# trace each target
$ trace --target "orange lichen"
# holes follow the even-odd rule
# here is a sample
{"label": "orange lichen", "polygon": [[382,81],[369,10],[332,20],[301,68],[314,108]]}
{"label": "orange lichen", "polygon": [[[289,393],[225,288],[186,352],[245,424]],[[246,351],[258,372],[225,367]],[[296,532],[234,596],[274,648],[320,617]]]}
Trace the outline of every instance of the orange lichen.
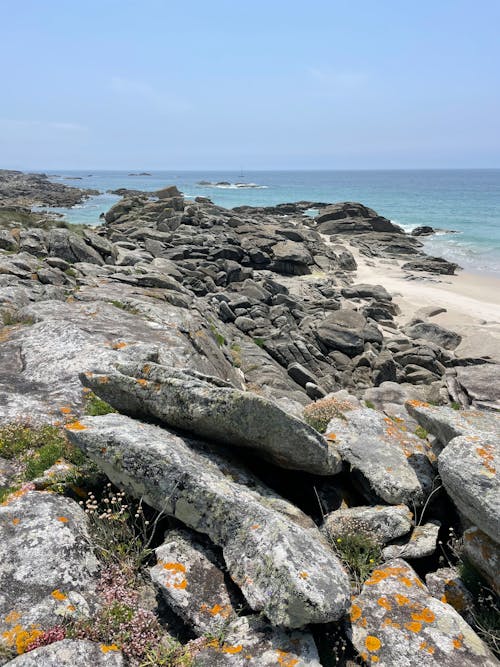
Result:
{"label": "orange lichen", "polygon": [[384,608],[389,611],[393,608],[389,600],[385,597],[380,597],[377,602],[379,606],[383,607]]}
{"label": "orange lichen", "polygon": [[68,523],[69,521],[68,517],[60,516],[58,518],[57,516],[57,521],[58,521],[62,523]]}
{"label": "orange lichen", "polygon": [[144,387],[148,385],[148,381],[144,379],[140,378],[136,380],[136,383],[143,387]]}
{"label": "orange lichen", "polygon": [[76,607],[73,605],[69,605],[66,607],[69,612],[73,612],[76,611]]}
{"label": "orange lichen", "polygon": [[386,617],[382,623],[383,628],[384,627],[392,627],[396,629],[400,629],[401,625],[398,623],[394,622],[391,618],[387,617],[387,619]]}
{"label": "orange lichen", "polygon": [[6,506],[27,494],[33,487],[26,486],[14,492],[9,494],[1,504],[0,502],[0,506]]}
{"label": "orange lichen", "polygon": [[435,648],[429,645],[428,645],[426,641],[422,641],[418,648],[421,650],[423,650],[432,655],[435,651]]}
{"label": "orange lichen", "polygon": [[377,637],[370,635],[368,635],[365,640],[365,645],[368,651],[373,652],[377,651],[379,650],[381,646],[381,642]]}
{"label": "orange lichen", "polygon": [[101,644],[100,647],[101,651],[105,654],[111,652],[120,651],[119,647],[115,644],[111,644],[107,645],[105,644]]}
{"label": "orange lichen", "polygon": [[109,377],[104,375],[104,376],[99,377],[98,380],[99,384],[105,384],[109,383]]}
{"label": "orange lichen", "polygon": [[302,579],[306,579],[310,576],[309,575],[306,571],[301,571],[303,572],[299,572],[299,577],[301,577]]}
{"label": "orange lichen", "polygon": [[79,421],[77,420],[65,425],[67,426],[65,428],[69,430],[76,431],[86,430],[88,428]]}
{"label": "orange lichen", "polygon": [[60,590],[56,589],[51,594],[51,596],[55,599],[59,601],[65,600],[67,599],[67,595],[61,592]]}
{"label": "orange lichen", "polygon": [[277,663],[283,667],[295,667],[299,663],[298,659],[291,657],[291,654],[288,652],[280,650],[277,650]]}
{"label": "orange lichen", "polygon": [[481,457],[483,467],[490,473],[494,475],[496,473],[496,469],[494,465],[494,451],[493,446],[488,444],[483,447],[477,447],[476,450],[477,454]]}
{"label": "orange lichen", "polygon": [[412,613],[411,616],[414,621],[422,621],[428,623],[432,623],[435,619],[435,615],[429,608],[425,608],[421,611]]}
{"label": "orange lichen", "polygon": [[456,639],[453,639],[453,645],[455,649],[458,649],[462,648],[462,641],[464,637],[464,636],[461,632]]}
{"label": "orange lichen", "polygon": [[430,404],[416,399],[408,401],[408,404],[413,407],[423,407],[425,408],[430,406]]}
{"label": "orange lichen", "polygon": [[361,616],[362,615],[362,611],[360,607],[356,604],[353,604],[351,607],[350,614],[350,618],[352,622],[356,622]]}
{"label": "orange lichen", "polygon": [[258,524],[254,524],[250,526],[251,531],[252,530],[256,530],[256,529],[260,528],[260,525]]}
{"label": "orange lichen", "polygon": [[9,624],[11,624],[15,623],[21,618],[21,614],[13,609],[5,618],[5,622]]}
{"label": "orange lichen", "polygon": [[72,413],[71,407],[63,406],[60,408],[60,412],[64,414],[68,414],[68,415]]}
{"label": "orange lichen", "polygon": [[147,364],[145,365],[144,365],[142,369],[142,373],[147,375],[150,371],[151,370],[151,366]]}
{"label": "orange lichen", "polygon": [[[186,568],[183,564],[175,562],[168,562],[166,563],[162,563],[163,568],[169,572],[167,576],[167,581],[165,581],[165,585],[167,588],[171,587],[177,589],[184,590],[187,586],[187,581],[182,575],[186,572]],[[171,582],[169,575],[174,575],[173,576],[173,580]],[[182,577],[179,581],[178,579],[179,574]]]}
{"label": "orange lichen", "polygon": [[122,341],[112,344],[112,348],[115,350],[123,349],[124,348],[129,344],[125,343],[127,342]]}
{"label": "orange lichen", "polygon": [[32,625],[29,629],[24,629],[20,624],[14,626],[11,630],[6,631],[2,635],[7,645],[12,648],[16,647],[16,650],[19,655],[25,653],[28,646],[42,635],[44,633],[36,626]]}
{"label": "orange lichen", "polygon": [[331,432],[325,435],[325,436],[327,440],[334,441],[337,439],[337,435],[333,432]]}
{"label": "orange lichen", "polygon": [[398,593],[397,592],[394,596],[394,597],[396,601],[399,606],[403,606],[409,604],[409,598],[405,596]]}
{"label": "orange lichen", "polygon": [[14,525],[18,525],[20,522],[21,521],[20,518],[16,517],[12,519],[12,524]]}
{"label": "orange lichen", "polygon": [[225,645],[221,648],[222,652],[229,654],[235,654],[239,653],[243,650],[243,646],[241,644],[239,645],[233,646],[229,645]]}
{"label": "orange lichen", "polygon": [[416,634],[420,632],[422,628],[422,622],[412,621],[405,624],[405,628]]}

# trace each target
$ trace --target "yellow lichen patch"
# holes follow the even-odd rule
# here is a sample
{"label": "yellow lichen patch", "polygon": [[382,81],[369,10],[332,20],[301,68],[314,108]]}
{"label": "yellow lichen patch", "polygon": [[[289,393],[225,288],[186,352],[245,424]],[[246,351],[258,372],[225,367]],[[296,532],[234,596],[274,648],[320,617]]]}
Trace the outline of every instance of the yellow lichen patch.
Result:
{"label": "yellow lichen patch", "polygon": [[105,644],[101,644],[100,647],[101,651],[105,654],[106,654],[110,652],[115,652],[120,650],[118,646],[115,644],[108,644],[110,645]]}
{"label": "yellow lichen patch", "polygon": [[405,628],[416,634],[420,632],[422,628],[422,622],[412,621],[405,624]]}
{"label": "yellow lichen patch", "polygon": [[295,667],[299,661],[295,658],[291,657],[291,654],[288,652],[280,650],[277,650],[277,663],[283,667]]}
{"label": "yellow lichen patch", "polygon": [[422,621],[428,623],[432,623],[435,619],[435,615],[429,608],[425,608],[421,611],[412,613],[411,616],[414,621]]}
{"label": "yellow lichen patch", "polygon": [[127,347],[128,344],[126,342],[122,341],[111,344],[113,345],[112,346],[112,349],[117,350],[123,349],[123,348]]}
{"label": "yellow lichen patch", "polygon": [[453,639],[453,645],[455,649],[459,649],[462,648],[462,641],[464,637],[465,636],[461,633],[460,633],[457,638]]}
{"label": "yellow lichen patch", "polygon": [[482,460],[482,465],[491,475],[495,475],[496,469],[494,465],[494,451],[493,446],[488,444],[483,447],[477,447],[476,451]]}
{"label": "yellow lichen patch", "polygon": [[299,577],[303,579],[307,579],[309,576],[309,575],[306,571],[303,571],[299,572]]}
{"label": "yellow lichen patch", "polygon": [[66,609],[71,613],[76,611],[76,607],[75,606],[70,604],[71,605],[67,605]]}
{"label": "yellow lichen patch", "polygon": [[361,616],[362,615],[362,611],[360,607],[356,604],[352,604],[350,612],[350,616],[351,622],[356,622]]}
{"label": "yellow lichen patch", "polygon": [[61,592],[60,590],[56,589],[51,594],[51,596],[55,599],[59,601],[62,601],[67,599],[67,595]]}
{"label": "yellow lichen patch", "polygon": [[373,652],[375,652],[379,650],[381,646],[381,642],[377,637],[370,635],[368,635],[365,640],[365,645],[368,651]]}
{"label": "yellow lichen patch", "polygon": [[11,630],[6,631],[2,635],[8,647],[15,648],[19,655],[25,653],[28,646],[43,634],[43,632],[33,625],[28,629],[24,629],[20,624],[14,626]]}
{"label": "yellow lichen patch", "polygon": [[241,644],[239,645],[234,646],[228,645],[224,645],[221,650],[225,653],[230,654],[235,654],[239,653],[243,650],[243,646]]}
{"label": "yellow lichen patch", "polygon": [[67,406],[63,406],[60,408],[60,412],[67,415],[71,414],[72,412],[71,408]]}
{"label": "yellow lichen patch", "polygon": [[5,618],[5,622],[9,624],[12,624],[17,622],[21,618],[21,614],[13,609]]}
{"label": "yellow lichen patch", "polygon": [[86,430],[88,428],[79,421],[77,420],[65,425],[67,426],[65,428],[69,430],[76,431]]}
{"label": "yellow lichen patch", "polygon": [[68,517],[60,516],[58,518],[57,516],[57,521],[58,521],[62,523],[68,523],[69,521]]}
{"label": "yellow lichen patch", "polygon": [[136,383],[143,387],[147,386],[148,385],[148,381],[144,379],[140,378],[138,379],[136,379]]}
{"label": "yellow lichen patch", "polygon": [[385,597],[380,597],[377,601],[378,605],[384,608],[389,611],[393,608],[389,600]]}

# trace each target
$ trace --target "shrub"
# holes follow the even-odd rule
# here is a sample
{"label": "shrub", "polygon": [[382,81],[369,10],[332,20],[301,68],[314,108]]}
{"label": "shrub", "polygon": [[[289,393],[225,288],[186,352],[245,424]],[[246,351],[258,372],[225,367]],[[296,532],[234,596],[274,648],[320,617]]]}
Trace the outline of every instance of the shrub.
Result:
{"label": "shrub", "polygon": [[342,560],[349,572],[352,586],[356,591],[360,591],[363,584],[368,578],[372,571],[381,561],[382,556],[380,546],[368,533],[362,532],[345,533],[341,537],[331,538],[331,543],[338,556]]}
{"label": "shrub", "polygon": [[421,426],[417,426],[415,430],[415,434],[420,438],[423,439],[427,439],[428,435],[428,433],[426,429]]}
{"label": "shrub", "polygon": [[333,397],[318,400],[305,407],[303,415],[305,422],[321,433],[325,432],[331,419],[336,418],[346,419],[343,412],[351,410],[353,408],[352,404],[347,401],[340,401]]}

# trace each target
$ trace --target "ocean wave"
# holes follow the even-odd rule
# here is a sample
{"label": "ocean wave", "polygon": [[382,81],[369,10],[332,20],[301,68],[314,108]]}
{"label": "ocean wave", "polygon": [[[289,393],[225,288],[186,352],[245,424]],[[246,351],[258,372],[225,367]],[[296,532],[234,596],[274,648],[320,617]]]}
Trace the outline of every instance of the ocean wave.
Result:
{"label": "ocean wave", "polygon": [[256,184],[257,183],[245,183],[239,182],[235,183],[223,182],[208,182],[202,181],[197,183],[197,186],[202,187],[208,188],[227,189],[235,190],[240,189],[268,189],[269,186]]}

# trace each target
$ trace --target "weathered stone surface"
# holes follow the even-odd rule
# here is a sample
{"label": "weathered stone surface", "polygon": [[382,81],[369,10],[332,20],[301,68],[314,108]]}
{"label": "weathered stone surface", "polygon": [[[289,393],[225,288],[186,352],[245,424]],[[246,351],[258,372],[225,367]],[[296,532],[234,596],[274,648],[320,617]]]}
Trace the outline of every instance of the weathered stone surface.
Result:
{"label": "weathered stone surface", "polygon": [[456,373],[457,381],[465,392],[472,406],[478,408],[492,409],[500,411],[500,364],[483,364],[474,366],[456,367]]}
{"label": "weathered stone surface", "polygon": [[500,595],[500,547],[498,543],[493,541],[489,536],[474,526],[465,531],[463,538],[464,550],[464,555],[472,564],[485,578],[496,592]]}
{"label": "weathered stone surface", "polygon": [[213,447],[177,436],[161,428],[140,423],[122,415],[113,414],[97,418],[87,418],[67,428],[72,442],[88,454],[115,483],[137,497],[143,497],[148,504],[175,517],[193,529],[208,535],[214,543],[222,547],[228,571],[243,593],[252,609],[263,611],[274,624],[293,627],[339,619],[348,604],[349,586],[346,573],[319,533],[305,515],[253,479],[253,489],[237,482],[242,475],[250,484],[251,476],[217,455]]}
{"label": "weathered stone surface", "polygon": [[72,640],[66,639],[34,650],[22,655],[7,663],[7,667],[122,667],[126,664],[122,655],[113,645],[98,644],[87,640]]}
{"label": "weathered stone surface", "polygon": [[382,545],[396,538],[406,534],[411,530],[413,514],[406,505],[392,506],[376,505],[378,506],[361,506],[337,510],[327,515],[322,529],[331,540],[346,534],[362,532],[368,534],[377,542]]}
{"label": "weathered stone surface", "polygon": [[433,342],[446,349],[453,350],[459,345],[462,339],[460,335],[434,323],[426,322],[422,322],[405,328],[405,332],[411,339],[423,339]]}
{"label": "weathered stone surface", "polygon": [[408,541],[387,546],[383,549],[382,554],[385,559],[401,558],[410,559],[417,559],[432,555],[436,549],[439,530],[441,525],[439,521],[433,520],[425,524],[421,525],[415,527]]}
{"label": "weathered stone surface", "polygon": [[314,429],[295,417],[287,414],[273,402],[249,392],[243,392],[228,386],[220,387],[210,378],[198,378],[189,373],[152,363],[147,364],[120,366],[121,373],[82,374],[82,382],[118,410],[134,416],[147,416],[156,418],[169,425],[234,447],[242,447],[254,450],[279,466],[321,474],[333,474],[339,471],[341,466],[340,457]]}
{"label": "weathered stone surface", "polygon": [[208,633],[217,635],[227,623],[237,617],[221,570],[215,562],[214,554],[191,534],[186,531],[171,531],[167,535],[163,544],[156,549],[157,564],[149,570],[152,579],[168,605],[199,635]]}
{"label": "weathered stone surface", "polygon": [[274,628],[261,619],[246,616],[232,623],[224,633],[224,644],[213,641],[196,656],[196,667],[274,667],[280,665],[284,667],[321,667],[313,637],[309,633],[296,631],[292,632]]}
{"label": "weathered stone surface", "polygon": [[426,584],[430,593],[441,601],[450,605],[468,622],[471,616],[470,611],[473,607],[474,603],[473,597],[462,581],[457,570],[451,567],[439,569],[435,572],[428,573],[425,578]]}
{"label": "weathered stone surface", "polygon": [[367,408],[349,410],[342,418],[333,418],[327,427],[326,436],[337,450],[344,461],[350,464],[351,468],[356,474],[365,493],[370,497],[382,500],[390,504],[420,504],[430,489],[435,475],[429,458],[430,446],[424,441],[407,431],[405,425],[374,410]]}
{"label": "weathered stone surface", "polygon": [[488,648],[453,607],[433,597],[411,567],[405,561],[397,559],[389,562],[374,571],[363,587],[361,594],[354,598],[350,613],[352,626],[351,630],[353,643],[360,656],[369,664],[376,664],[380,667],[413,667],[417,665],[432,667],[491,667],[499,664]]}
{"label": "weathered stone surface", "polygon": [[86,515],[78,504],[70,499],[43,492],[31,491],[21,491],[9,496],[0,508],[0,636],[7,646],[18,649],[40,634],[40,630],[60,622],[61,618],[78,613],[88,615],[92,610],[95,603],[93,591],[94,579],[98,569],[98,564],[91,548]]}

